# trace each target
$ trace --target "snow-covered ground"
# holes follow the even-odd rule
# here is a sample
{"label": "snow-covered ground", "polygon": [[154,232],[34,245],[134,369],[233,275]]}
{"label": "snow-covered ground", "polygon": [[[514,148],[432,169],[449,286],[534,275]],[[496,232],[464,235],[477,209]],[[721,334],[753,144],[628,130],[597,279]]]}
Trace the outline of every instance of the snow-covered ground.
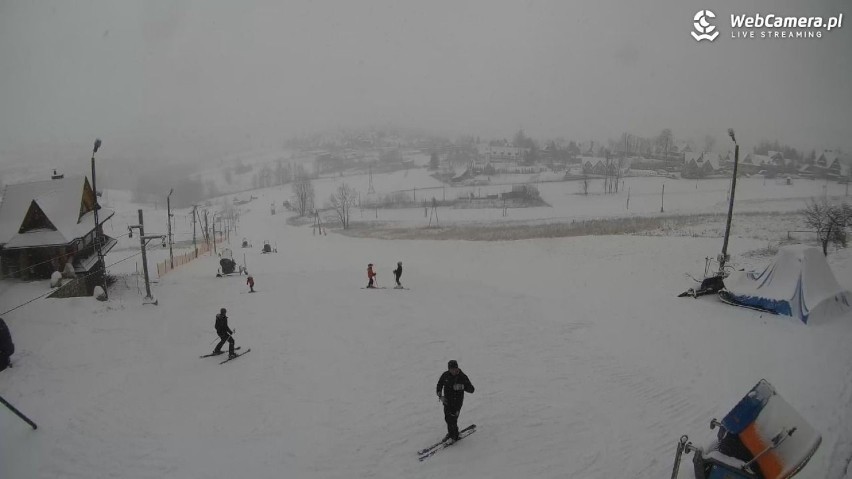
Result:
{"label": "snow-covered ground", "polygon": [[[333,233],[315,237],[310,227],[287,226],[283,210],[271,217],[269,207],[291,197],[289,187],[253,191],[260,198],[240,207],[240,223],[230,242],[238,261],[244,254],[259,293],[248,295],[244,276],[216,278],[217,257],[205,256],[164,276],[152,287],[159,306],[142,305],[144,290],[135,275],[121,276],[106,304],[87,298],[38,300],[4,315],[17,347],[13,368],[0,373],[0,394],[39,424],[35,431],[6,410],[0,408],[0,476],[4,478],[345,478],[360,477],[569,478],[670,477],[676,442],[684,433],[700,444],[715,436],[708,426],[711,418],[720,418],[763,377],[823,435],[823,444],[798,478],[848,478],[852,436],[852,316],[809,327],[791,319],[728,306],[712,298],[676,298],[704,269],[704,258],[719,253],[721,237],[611,236],[492,242],[360,239]],[[723,213],[727,182],[630,178],[630,214],[659,214],[659,188],[666,183],[666,213]],[[442,411],[433,390],[449,359],[457,359],[477,389],[466,397],[459,425],[478,424],[476,434],[421,464],[414,453],[445,434]],[[581,196],[575,183],[541,183],[542,197],[554,207],[510,211],[509,219],[592,218],[626,215],[626,194]],[[799,179],[790,187],[748,178],[737,185],[737,211],[789,212],[803,208],[807,197],[843,196],[841,186]],[[166,211],[129,203],[130,194],[109,193],[116,215],[106,232],[119,236],[136,221],[136,208],[145,208],[146,234],[166,233]],[[226,306],[238,345],[253,352],[223,366],[217,358],[198,359],[212,349],[214,315]],[[767,246],[765,236],[746,234],[772,227],[771,218],[746,229],[744,215],[728,249],[740,266],[762,267],[770,258],[745,254]],[[8,310],[46,291],[46,282],[25,283],[0,280],[0,312]],[[111,271],[121,275],[140,269],[136,234],[107,255]],[[429,176],[413,171],[373,176],[379,193],[418,186]],[[377,265],[379,286],[390,286],[395,262],[404,261],[403,283],[411,290],[363,290],[367,262]],[[840,284],[852,290],[852,253],[841,249],[827,258]],[[366,192],[367,176],[316,181],[317,199],[321,204],[342,180]],[[380,218],[418,227],[424,219],[422,208],[379,211]],[[440,220],[489,222],[491,210],[445,210]],[[192,224],[185,210],[176,210],[176,239],[191,240]],[[150,265],[167,257],[169,249],[152,242]],[[277,243],[278,254],[260,254],[263,240]],[[680,477],[693,477],[687,458]],[[243,236],[253,243],[251,250],[238,247]]]}

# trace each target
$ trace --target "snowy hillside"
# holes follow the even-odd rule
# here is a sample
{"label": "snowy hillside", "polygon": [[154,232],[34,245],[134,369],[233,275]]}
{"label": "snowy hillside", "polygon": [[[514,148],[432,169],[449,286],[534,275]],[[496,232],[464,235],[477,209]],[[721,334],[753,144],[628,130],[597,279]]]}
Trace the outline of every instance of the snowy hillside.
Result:
{"label": "snowy hillside", "polygon": [[[716,435],[708,427],[711,418],[721,418],[760,378],[765,378],[823,435],[823,444],[798,478],[848,478],[852,439],[852,316],[814,326],[721,303],[713,298],[676,298],[704,270],[704,258],[719,253],[721,237],[608,236],[493,242],[359,239],[335,233],[315,237],[310,227],[287,226],[284,212],[271,216],[269,206],[291,198],[290,188],[252,191],[258,199],[240,207],[240,222],[230,244],[240,264],[244,254],[259,293],[249,295],[244,276],[215,277],[219,258],[207,255],[160,278],[152,290],[160,305],[142,305],[144,289],[133,274],[138,268],[138,238],[123,238],[106,260],[119,280],[106,304],[89,298],[38,300],[4,315],[17,347],[13,368],[0,373],[0,394],[39,424],[35,431],[5,409],[0,409],[0,478],[121,478],[400,478],[569,478],[670,477],[676,442],[684,433],[700,445]],[[465,399],[459,425],[477,424],[479,432],[421,464],[414,453],[445,434],[442,410],[435,397],[435,385],[448,360],[456,358],[477,389]],[[510,211],[509,220],[622,216],[626,195],[581,197],[571,183],[543,184],[542,195],[553,207]],[[822,185],[808,181],[779,190],[746,179],[737,195],[744,210],[789,212],[803,207],[806,198],[823,194]],[[682,214],[717,212],[726,193],[724,182],[665,181],[672,208]],[[146,234],[165,233],[166,211],[129,203],[130,194],[111,193],[114,235],[122,235],[144,207]],[[749,227],[734,217],[742,236],[732,238],[729,251],[741,267],[762,267],[769,258],[745,254],[766,247],[766,237],[749,233],[773,228],[771,217]],[[220,358],[198,358],[213,349],[215,313],[227,307],[238,346],[251,353],[220,366]],[[658,214],[660,179],[647,178],[631,183],[631,214]],[[0,311],[6,311],[46,291],[46,282],[0,281]],[[404,261],[403,284],[411,290],[363,290],[367,262],[377,265],[379,286],[389,287],[395,262]],[[403,190],[428,180],[413,171],[373,176],[377,191]],[[827,258],[840,285],[852,290],[852,253],[841,249]],[[367,177],[317,180],[317,201],[324,202],[341,180],[365,191]],[[379,211],[380,219],[420,227],[422,209]],[[490,221],[491,210],[441,210],[442,221]],[[191,242],[192,223],[187,210],[176,210],[175,231],[178,241]],[[150,264],[168,257],[168,249],[152,242]],[[278,253],[260,254],[263,240],[277,243]],[[679,477],[693,478],[686,458]],[[238,247],[243,236],[254,244],[249,250]]]}

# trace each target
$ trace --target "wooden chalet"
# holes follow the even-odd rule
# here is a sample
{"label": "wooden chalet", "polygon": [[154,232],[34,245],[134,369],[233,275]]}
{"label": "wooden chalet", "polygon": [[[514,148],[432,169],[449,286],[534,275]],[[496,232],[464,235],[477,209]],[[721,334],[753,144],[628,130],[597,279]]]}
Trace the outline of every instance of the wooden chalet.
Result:
{"label": "wooden chalet", "polygon": [[[98,258],[95,243],[96,232],[94,220],[95,195],[86,176],[68,176],[54,175],[54,179],[6,186],[0,205],[0,273],[5,277],[32,279],[48,278],[56,271],[87,276],[87,288],[90,293],[95,284],[101,284],[102,278],[97,270]],[[113,210],[101,207],[98,212],[99,227],[103,231],[103,224],[115,214]],[[106,254],[116,244],[116,240],[102,234],[102,253]]]}

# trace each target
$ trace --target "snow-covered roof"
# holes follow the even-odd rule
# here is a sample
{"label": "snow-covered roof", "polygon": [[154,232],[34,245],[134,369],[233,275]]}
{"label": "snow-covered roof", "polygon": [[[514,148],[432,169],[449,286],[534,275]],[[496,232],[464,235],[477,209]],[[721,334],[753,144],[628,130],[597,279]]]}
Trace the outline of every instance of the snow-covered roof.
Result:
{"label": "snow-covered roof", "polygon": [[731,161],[733,154],[728,150],[712,150],[704,153],[705,159],[713,159],[721,161]]}
{"label": "snow-covered roof", "polygon": [[817,156],[818,160],[823,157],[825,158],[826,164],[831,164],[832,162],[840,157],[839,153],[833,150],[824,150],[821,154]]}
{"label": "snow-covered roof", "polygon": [[718,156],[713,155],[706,153],[703,158],[702,164],[709,164],[714,171],[719,170],[721,166],[721,162]]}
{"label": "snow-covered roof", "polygon": [[694,161],[698,162],[704,153],[702,152],[697,152],[687,151],[685,152],[684,153],[684,161],[687,162]]}
{"label": "snow-covered roof", "polygon": [[[85,235],[94,229],[93,213],[89,211],[80,217],[80,212],[84,189],[88,183],[87,178],[83,176],[70,176],[65,178],[10,185],[6,186],[0,208],[0,244],[7,248],[14,248],[66,244]],[[49,221],[56,229],[38,229],[19,233],[22,224],[33,203],[41,210]],[[102,208],[99,213],[99,220],[101,224],[114,215],[113,210]]]}
{"label": "snow-covered roof", "polygon": [[783,159],[784,158],[783,153],[782,153],[778,151],[770,150],[768,151],[767,152],[767,156],[771,157],[771,158],[775,159],[777,158],[775,157],[780,157],[776,159]]}
{"label": "snow-covered roof", "polygon": [[750,154],[751,159],[751,163],[755,165],[768,165],[773,163],[773,159],[766,155],[754,154]]}

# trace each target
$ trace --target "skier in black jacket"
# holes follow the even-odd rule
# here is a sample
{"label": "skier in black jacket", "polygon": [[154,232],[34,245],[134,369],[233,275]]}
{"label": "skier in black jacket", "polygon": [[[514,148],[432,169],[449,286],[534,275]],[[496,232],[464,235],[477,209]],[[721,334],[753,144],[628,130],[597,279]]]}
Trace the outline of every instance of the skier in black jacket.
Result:
{"label": "skier in black jacket", "polygon": [[10,357],[15,351],[14,345],[12,341],[10,332],[6,324],[2,318],[0,318],[0,371],[4,370],[11,364]]}
{"label": "skier in black jacket", "polygon": [[445,420],[447,424],[448,433],[444,440],[451,443],[459,439],[458,419],[463,402],[465,392],[474,393],[474,387],[467,376],[459,368],[456,360],[450,360],[448,363],[448,370],[443,373],[439,379],[436,388],[436,392],[440,401],[443,403]]}
{"label": "skier in black jacket", "polygon": [[225,308],[221,308],[220,313],[216,316],[215,329],[221,340],[214,349],[213,353],[217,354],[221,353],[221,349],[226,341],[229,343],[229,358],[232,358],[236,356],[234,348],[235,348],[235,342],[232,336],[234,332],[229,328],[227,320],[228,320]]}
{"label": "skier in black jacket", "polygon": [[396,284],[397,284],[396,288],[402,288],[402,286],[400,282],[400,278],[402,273],[402,263],[401,261],[397,263],[397,269],[393,270],[393,273],[395,277]]}

